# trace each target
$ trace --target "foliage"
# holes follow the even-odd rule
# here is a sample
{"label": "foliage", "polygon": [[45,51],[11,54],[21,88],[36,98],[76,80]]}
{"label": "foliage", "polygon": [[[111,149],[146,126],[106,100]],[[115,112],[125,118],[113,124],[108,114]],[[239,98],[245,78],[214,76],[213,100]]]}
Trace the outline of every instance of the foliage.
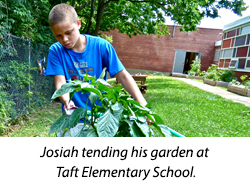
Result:
{"label": "foliage", "polygon": [[6,125],[5,127],[6,123],[10,120],[10,118],[14,112],[13,107],[15,104],[13,101],[9,100],[8,95],[8,93],[3,91],[1,91],[0,94],[0,136],[3,133],[5,133]]}
{"label": "foliage", "polygon": [[218,72],[217,69],[217,65],[216,64],[212,64],[207,70],[204,76],[204,78],[209,79],[215,80],[213,81],[219,80],[220,77]]}
{"label": "foliage", "polygon": [[8,33],[37,42],[43,43],[48,45],[52,44],[55,40],[48,23],[48,16],[49,12],[54,5],[64,2],[73,5],[82,21],[82,33],[88,33],[97,36],[99,31],[107,31],[111,29],[119,29],[120,33],[125,33],[130,36],[139,34],[141,35],[154,34],[160,36],[169,34],[168,28],[165,24],[165,16],[169,17],[179,25],[183,26],[182,30],[187,31],[194,31],[198,28],[196,27],[204,17],[210,17],[214,18],[219,17],[218,10],[224,8],[231,10],[238,15],[247,8],[242,0],[221,0],[217,1],[213,0],[180,0],[176,1],[170,0],[131,1],[125,0],[70,0],[66,1],[60,0],[43,0],[39,1],[25,0],[4,0],[0,2],[0,39]]}
{"label": "foliage", "polygon": [[218,74],[219,74],[219,79],[220,81],[231,82],[232,81],[234,77],[233,78],[234,71],[232,70],[220,70]]}
{"label": "foliage", "polygon": [[202,71],[197,75],[200,76],[204,76],[206,73],[206,71]]}
{"label": "foliage", "polygon": [[108,42],[113,43],[113,37],[111,36],[105,35],[107,34],[101,34],[100,32],[99,37],[101,37],[107,40]]}
{"label": "foliage", "polygon": [[34,1],[30,0],[3,0],[0,3],[1,10],[0,8],[0,39],[8,34],[12,34],[17,36],[37,42],[49,45],[50,44],[55,41],[55,40],[49,26],[48,21],[48,17],[49,11],[52,5],[50,4],[49,0]]}
{"label": "foliage", "polygon": [[62,112],[60,106],[61,108],[61,103],[59,102],[52,102],[47,106],[42,109],[37,110],[33,109],[28,113],[14,120],[11,120],[8,124],[8,126],[5,126],[5,133],[1,136],[14,137],[47,137],[49,129],[52,123],[60,116]]}
{"label": "foliage", "polygon": [[[85,137],[130,137],[128,136],[137,137],[150,137],[156,135],[152,128],[162,136],[169,136],[171,135],[167,127],[163,125],[162,119],[156,114],[151,112],[148,104],[147,107],[141,106],[138,102],[133,100],[127,92],[122,89],[122,86],[118,87],[114,87],[103,80],[105,73],[105,69],[104,69],[99,79],[93,77],[83,76],[86,82],[78,80],[72,81],[63,85],[60,89],[56,90],[52,97],[54,99],[66,93],[70,93],[71,98],[75,92],[80,91],[83,93],[89,93],[87,104],[89,99],[91,104],[91,108],[89,112],[81,107],[79,107],[70,115],[65,114],[58,118],[50,127],[49,134],[56,133],[62,130],[65,132],[76,125],[81,118],[86,119],[83,128],[78,132],[76,136]],[[147,117],[151,121],[149,126],[147,121]],[[101,102],[102,106],[97,105]]]}
{"label": "foliage", "polygon": [[242,85],[246,86],[245,87],[245,88],[250,89],[250,79],[246,79],[248,78],[248,75],[243,75],[239,78],[242,80]]}
{"label": "foliage", "polygon": [[52,88],[50,83],[52,83],[50,79],[46,77],[41,77],[36,63],[33,67],[29,62],[25,62],[13,60],[11,61],[1,62],[0,71],[0,117],[0,125],[6,125],[10,119],[14,119],[28,112],[31,108],[35,109],[46,104],[50,101],[48,96],[51,96],[51,87],[54,92],[53,86]]}
{"label": "foliage", "polygon": [[160,36],[169,34],[167,27],[165,24],[165,16],[169,17],[179,25],[182,25],[184,31],[194,31],[197,29],[196,25],[205,17],[210,17],[214,18],[219,17],[218,10],[222,8],[230,9],[240,16],[242,11],[246,10],[245,3],[241,0],[235,0],[231,1],[225,0],[216,1],[212,0],[207,1],[201,0],[193,1],[195,0],[180,0],[176,1],[170,0],[140,1],[132,1],[122,0],[118,1],[114,0],[72,0],[72,5],[74,5],[83,22],[84,26],[83,32],[90,33],[96,35],[99,30],[106,31],[117,28],[121,33],[125,33],[130,36],[140,34],[156,34]]}
{"label": "foliage", "polygon": [[233,78],[231,82],[229,84],[235,85],[242,86],[248,89],[250,89],[250,79],[246,79],[248,78],[248,75],[242,75],[240,78],[242,82],[237,81],[237,78]]}
{"label": "foliage", "polygon": [[228,84],[233,85],[241,85],[241,84],[238,80],[237,82],[237,78],[233,78],[231,82]]}
{"label": "foliage", "polygon": [[191,62],[194,62],[190,65],[191,67],[192,68],[188,71],[188,75],[192,75],[195,76],[199,74],[200,72],[201,64],[201,60],[200,59],[196,59]]}

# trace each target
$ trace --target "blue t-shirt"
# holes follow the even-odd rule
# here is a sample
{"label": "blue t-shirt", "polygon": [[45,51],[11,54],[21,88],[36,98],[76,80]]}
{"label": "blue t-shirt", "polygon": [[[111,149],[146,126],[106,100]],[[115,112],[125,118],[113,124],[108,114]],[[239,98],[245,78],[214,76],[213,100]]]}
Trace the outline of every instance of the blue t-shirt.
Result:
{"label": "blue t-shirt", "polygon": [[[111,77],[112,77],[117,73],[124,69],[124,67],[118,57],[112,45],[106,40],[101,38],[88,35],[83,35],[86,37],[87,43],[85,49],[82,53],[76,52],[63,46],[58,42],[53,44],[49,49],[49,53],[48,58],[46,74],[48,76],[57,75],[61,75],[65,76],[67,81],[76,79],[83,80],[82,75],[87,73],[88,75],[97,77],[98,79],[102,71],[105,66]],[[81,91],[75,93],[72,99],[76,106],[86,108],[86,103],[88,94],[82,94]],[[90,103],[88,103],[88,109],[90,109]]]}

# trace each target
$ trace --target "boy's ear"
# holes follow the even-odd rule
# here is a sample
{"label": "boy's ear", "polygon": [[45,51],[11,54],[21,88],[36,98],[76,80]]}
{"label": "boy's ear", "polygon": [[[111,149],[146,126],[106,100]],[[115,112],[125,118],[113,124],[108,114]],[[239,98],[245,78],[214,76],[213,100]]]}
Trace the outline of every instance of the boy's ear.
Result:
{"label": "boy's ear", "polygon": [[78,19],[77,22],[78,29],[80,29],[81,25],[81,19]]}

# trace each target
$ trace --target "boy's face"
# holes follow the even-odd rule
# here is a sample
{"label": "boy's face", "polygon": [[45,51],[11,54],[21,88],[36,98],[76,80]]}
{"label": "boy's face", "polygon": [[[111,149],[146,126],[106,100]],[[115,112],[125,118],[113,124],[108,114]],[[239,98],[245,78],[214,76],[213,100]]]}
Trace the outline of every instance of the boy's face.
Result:
{"label": "boy's face", "polygon": [[81,21],[79,20],[78,19],[77,23],[72,23],[68,21],[63,22],[51,25],[51,28],[58,42],[67,48],[72,50],[77,49],[77,48],[79,45],[79,40],[80,34],[79,30],[81,25]]}

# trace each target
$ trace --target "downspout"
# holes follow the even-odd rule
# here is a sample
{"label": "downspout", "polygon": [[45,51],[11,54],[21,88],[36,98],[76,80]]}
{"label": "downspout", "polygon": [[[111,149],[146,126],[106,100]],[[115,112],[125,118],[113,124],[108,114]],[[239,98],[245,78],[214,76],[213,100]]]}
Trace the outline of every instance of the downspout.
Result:
{"label": "downspout", "polygon": [[174,26],[172,38],[173,37],[175,36],[175,34],[176,22],[174,22]]}

